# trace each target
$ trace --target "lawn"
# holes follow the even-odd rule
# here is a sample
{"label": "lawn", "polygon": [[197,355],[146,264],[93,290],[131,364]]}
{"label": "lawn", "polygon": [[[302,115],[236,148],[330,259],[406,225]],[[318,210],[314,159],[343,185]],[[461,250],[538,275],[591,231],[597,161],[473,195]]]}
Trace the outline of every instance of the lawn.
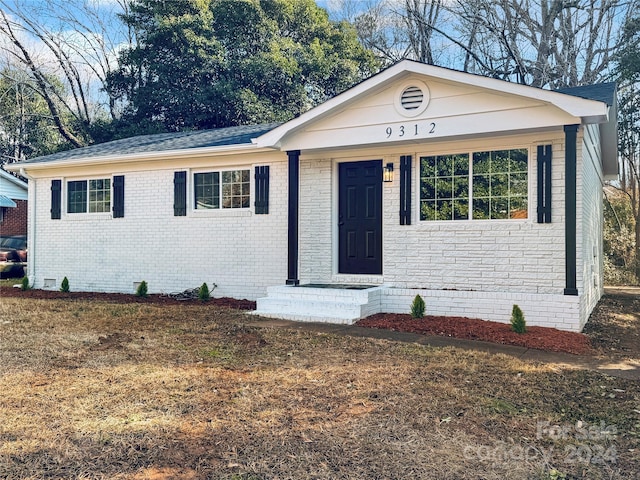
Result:
{"label": "lawn", "polygon": [[[526,363],[507,356],[277,328],[256,328],[242,311],[194,302],[175,303],[114,302],[91,299],[35,299],[4,297],[0,301],[0,478],[219,479],[332,479],[337,478],[432,479],[557,479],[561,478],[616,479],[637,478],[640,471],[640,382],[547,364]],[[598,346],[607,349],[607,327],[598,324]],[[633,322],[640,322],[637,312],[614,312]]]}

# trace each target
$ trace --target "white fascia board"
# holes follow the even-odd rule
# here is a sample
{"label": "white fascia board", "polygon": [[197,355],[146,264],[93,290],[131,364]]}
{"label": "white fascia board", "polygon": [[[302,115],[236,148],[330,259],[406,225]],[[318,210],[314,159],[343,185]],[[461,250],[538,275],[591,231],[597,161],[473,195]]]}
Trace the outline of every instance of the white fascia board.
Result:
{"label": "white fascia board", "polygon": [[145,152],[127,155],[114,155],[94,157],[81,157],[64,160],[64,159],[48,162],[24,163],[16,163],[9,165],[12,167],[7,169],[11,171],[29,171],[78,166],[89,166],[109,164],[122,164],[146,161],[157,161],[169,159],[184,159],[205,156],[220,156],[226,154],[272,152],[274,148],[264,148],[254,144],[244,144],[242,145],[233,145],[217,147],[206,147],[190,149],[173,150],[157,152]]}
{"label": "white fascia board", "polygon": [[380,88],[391,82],[412,74],[430,76],[438,79],[478,87],[497,92],[515,95],[542,101],[553,105],[573,116],[581,118],[583,123],[604,123],[609,121],[608,112],[608,106],[602,102],[580,98],[571,95],[486,77],[421,63],[408,60],[404,60],[314,108],[296,118],[257,138],[258,145],[265,147],[277,147],[284,136],[302,127],[306,124],[332,113],[339,108],[343,108],[365,93],[373,93]]}

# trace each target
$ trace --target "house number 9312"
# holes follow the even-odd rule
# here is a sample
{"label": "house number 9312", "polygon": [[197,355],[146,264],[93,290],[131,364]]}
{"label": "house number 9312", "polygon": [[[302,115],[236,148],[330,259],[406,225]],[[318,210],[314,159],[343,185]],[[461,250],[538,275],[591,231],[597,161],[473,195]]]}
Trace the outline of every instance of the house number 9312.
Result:
{"label": "house number 9312", "polygon": [[399,138],[413,136],[417,136],[421,134],[436,134],[436,123],[432,122],[425,125],[426,124],[401,125],[394,128],[390,126],[387,127],[385,131],[387,138],[394,136]]}

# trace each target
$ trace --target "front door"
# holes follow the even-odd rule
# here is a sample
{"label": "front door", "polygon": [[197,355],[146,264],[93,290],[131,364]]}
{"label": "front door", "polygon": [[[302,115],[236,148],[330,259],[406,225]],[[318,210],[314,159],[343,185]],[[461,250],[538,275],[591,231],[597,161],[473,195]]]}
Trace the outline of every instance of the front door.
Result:
{"label": "front door", "polygon": [[382,274],[382,160],[372,161],[339,163],[339,193],[338,197],[339,209],[339,273],[352,274]]}

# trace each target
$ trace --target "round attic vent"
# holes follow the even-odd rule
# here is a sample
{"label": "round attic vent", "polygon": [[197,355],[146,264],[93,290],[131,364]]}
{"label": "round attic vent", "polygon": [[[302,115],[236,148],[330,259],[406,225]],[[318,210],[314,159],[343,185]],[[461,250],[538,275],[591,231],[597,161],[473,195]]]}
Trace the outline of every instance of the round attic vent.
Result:
{"label": "round attic vent", "polygon": [[417,109],[420,107],[423,101],[424,97],[423,93],[420,88],[415,86],[411,86],[406,88],[403,92],[401,96],[401,104],[404,109],[409,111]]}
{"label": "round attic vent", "polygon": [[406,117],[415,117],[424,112],[428,105],[430,100],[430,93],[426,84],[419,80],[413,79],[402,83],[396,90],[395,105],[397,112]]}

